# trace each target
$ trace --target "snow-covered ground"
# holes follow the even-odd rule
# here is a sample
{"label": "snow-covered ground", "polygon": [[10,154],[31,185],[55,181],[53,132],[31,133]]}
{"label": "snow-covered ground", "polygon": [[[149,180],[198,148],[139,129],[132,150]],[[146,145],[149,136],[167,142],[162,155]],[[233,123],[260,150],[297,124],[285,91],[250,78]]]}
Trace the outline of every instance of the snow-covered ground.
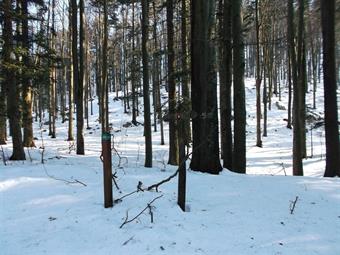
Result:
{"label": "snow-covered ground", "polygon": [[[218,176],[188,171],[187,182],[187,212],[182,212],[177,205],[177,178],[159,187],[159,192],[139,192],[128,197],[108,210],[103,208],[103,187],[102,164],[99,157],[101,152],[100,126],[97,122],[97,115],[91,116],[90,123],[91,129],[85,131],[86,156],[75,156],[74,146],[67,141],[67,124],[58,123],[56,139],[48,138],[45,125],[41,131],[36,124],[35,132],[37,148],[26,150],[27,160],[23,162],[8,162],[0,164],[0,254],[8,255],[25,254],[192,254],[210,254],[309,255],[313,254],[340,255],[340,179],[322,178],[325,161],[324,134],[322,128],[313,130],[311,142],[311,132],[307,133],[307,150],[309,158],[304,161],[305,177],[291,177],[292,130],[286,129],[286,111],[278,110],[273,99],[272,111],[268,113],[268,137],[263,139],[263,148],[255,148],[255,99],[254,80],[247,80],[247,159],[247,175],[238,175],[225,170]],[[146,187],[173,174],[176,168],[166,165],[168,146],[160,146],[160,132],[153,133],[153,169],[144,169],[144,138],[142,134],[142,126],[126,128],[122,125],[131,120],[131,116],[122,114],[122,102],[110,100],[110,120],[113,124],[114,143],[120,157],[113,153],[113,169],[117,172],[119,191],[114,187],[113,195],[115,199],[135,190],[140,180]],[[134,221],[119,228],[127,216],[131,219],[142,211],[149,202],[160,195],[164,195],[152,204],[153,223],[148,209]],[[6,158],[11,154],[11,143],[2,147]],[[318,112],[322,112],[322,91],[320,88],[318,100]],[[44,154],[45,164],[41,164],[42,142],[45,148]],[[286,95],[282,95],[282,104],[286,106]],[[312,93],[308,93],[306,101],[311,102]],[[313,157],[311,157],[311,145],[313,141]]]}

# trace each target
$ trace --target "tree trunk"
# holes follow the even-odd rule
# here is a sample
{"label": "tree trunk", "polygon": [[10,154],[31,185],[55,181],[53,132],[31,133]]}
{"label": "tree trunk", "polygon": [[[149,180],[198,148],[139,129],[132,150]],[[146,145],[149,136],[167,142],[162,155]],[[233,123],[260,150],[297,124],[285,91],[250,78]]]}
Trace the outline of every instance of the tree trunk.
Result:
{"label": "tree trunk", "polygon": [[73,133],[73,120],[74,100],[74,92],[73,63],[73,48],[72,50],[73,45],[72,40],[73,36],[72,15],[72,0],[70,0],[69,3],[69,34],[68,41],[69,39],[68,48],[69,53],[68,72],[68,86],[69,84],[68,93],[68,123],[68,141],[72,141],[74,140]]}
{"label": "tree trunk", "polygon": [[32,122],[33,122],[32,113],[32,98],[33,94],[32,87],[32,83],[29,72],[30,64],[29,54],[30,48],[29,42],[28,27],[28,6],[27,1],[22,1],[22,46],[24,50],[23,59],[23,65],[25,66],[25,70],[23,70],[23,77],[22,81],[23,87],[23,91],[22,95],[23,99],[23,124],[24,130],[23,128],[24,134],[23,145],[26,147],[34,147],[33,127]]}
{"label": "tree trunk", "polygon": [[288,0],[288,14],[287,18],[288,28],[287,32],[288,36],[288,44],[289,44],[288,48],[291,59],[292,74],[293,86],[293,175],[303,175],[302,153],[301,134],[300,128],[301,123],[298,118],[300,114],[300,91],[298,82],[297,71],[297,64],[295,50],[294,34],[295,36],[293,20],[294,20],[294,15],[293,0]]}
{"label": "tree trunk", "polygon": [[338,122],[337,101],[336,71],[335,66],[335,15],[334,11],[335,7],[335,0],[330,0],[328,1],[321,1],[321,18],[323,42],[323,59],[324,81],[324,100],[326,143],[326,169],[324,175],[326,177],[333,177],[337,175],[340,176],[340,158]]}
{"label": "tree trunk", "polygon": [[106,54],[108,46],[108,21],[107,4],[107,0],[104,0],[103,2],[104,14],[103,12],[104,17],[103,32],[103,42],[102,47],[103,51],[102,58],[102,81],[101,83],[102,87],[101,91],[102,115],[102,132],[109,132],[108,111],[108,91],[107,70],[107,54]]}
{"label": "tree trunk", "polygon": [[144,124],[145,146],[145,167],[152,167],[152,135],[151,128],[150,107],[149,84],[149,80],[148,53],[147,49],[148,29],[148,9],[149,7],[148,0],[142,0],[142,51],[143,73],[143,88],[144,110]]}
{"label": "tree trunk", "polygon": [[259,13],[258,4],[259,0],[256,0],[255,5],[255,14],[256,38],[256,118],[257,122],[256,127],[256,135],[257,133],[256,140],[256,146],[258,147],[262,147],[261,132],[261,85],[262,79],[261,75],[260,56],[260,39],[259,35],[260,31],[259,17]]}
{"label": "tree trunk", "polygon": [[232,151],[233,147],[232,128],[232,116],[231,97],[232,75],[232,50],[231,37],[232,33],[231,28],[231,0],[225,0],[223,6],[223,16],[221,16],[220,25],[220,62],[220,69],[219,73],[220,81],[220,122],[221,144],[221,153],[223,161],[223,167],[228,169],[232,169]]}
{"label": "tree trunk", "polygon": [[[181,9],[182,7],[181,14],[181,39],[182,61],[181,60],[182,67],[182,95],[184,102],[185,105],[189,107],[188,111],[191,111],[190,105],[190,101],[189,78],[188,62],[187,39],[187,15],[188,17],[186,0],[181,0]],[[191,140],[191,134],[190,119],[185,119],[184,122],[184,141],[185,145],[189,145],[189,144]]]}
{"label": "tree trunk", "polygon": [[197,0],[191,2],[192,18],[191,23],[192,27],[191,36],[191,59],[192,89],[191,93],[192,103],[192,119],[193,149],[192,160],[190,166],[191,170],[205,172],[213,174],[218,174],[222,169],[219,158],[218,127],[217,104],[217,81],[215,68],[216,60],[214,47],[211,41],[214,22],[215,2],[212,0]]}
{"label": "tree trunk", "polygon": [[22,141],[22,135],[21,130],[19,105],[20,99],[20,92],[15,77],[18,75],[12,75],[16,73],[15,66],[13,69],[13,60],[11,55],[14,54],[13,49],[12,21],[12,16],[13,11],[11,7],[11,0],[4,0],[3,4],[4,16],[3,38],[4,42],[3,49],[3,62],[5,66],[4,71],[4,83],[7,89],[9,101],[8,99],[8,116],[10,124],[10,132],[12,136],[13,148],[13,152],[10,158],[12,160],[25,160],[25,154]]}
{"label": "tree trunk", "polygon": [[233,66],[234,88],[234,143],[233,166],[233,171],[240,173],[246,173],[246,116],[245,97],[244,74],[244,47],[242,31],[241,8],[241,0],[236,0],[238,1],[233,1],[232,8],[232,24],[233,36],[232,34],[233,42]]}
{"label": "tree trunk", "polygon": [[168,85],[169,91],[168,89],[169,111],[169,158],[168,163],[171,165],[178,165],[178,142],[177,125],[176,121],[177,117],[176,106],[176,87],[174,73],[175,68],[174,65],[175,56],[174,47],[174,37],[173,14],[173,8],[174,10],[173,0],[167,0],[166,4],[167,16],[167,39],[168,49],[167,53],[168,61]]}

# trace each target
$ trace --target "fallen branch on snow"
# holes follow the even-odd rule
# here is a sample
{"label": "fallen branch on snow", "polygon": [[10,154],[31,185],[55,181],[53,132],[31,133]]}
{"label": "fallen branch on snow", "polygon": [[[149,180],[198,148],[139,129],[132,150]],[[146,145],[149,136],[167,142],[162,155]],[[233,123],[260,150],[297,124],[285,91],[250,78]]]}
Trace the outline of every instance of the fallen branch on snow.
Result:
{"label": "fallen branch on snow", "polygon": [[293,214],[295,209],[295,207],[299,197],[297,195],[294,201],[291,201],[290,208],[290,214]]}
{"label": "fallen branch on snow", "polygon": [[153,223],[153,219],[152,204],[153,203],[158,199],[164,196],[162,195],[160,195],[149,202],[145,208],[139,213],[131,219],[129,219],[128,211],[126,214],[126,217],[124,221],[120,226],[121,229],[124,225],[129,223],[135,220],[147,210],[149,210],[149,212],[151,219],[151,223]]}

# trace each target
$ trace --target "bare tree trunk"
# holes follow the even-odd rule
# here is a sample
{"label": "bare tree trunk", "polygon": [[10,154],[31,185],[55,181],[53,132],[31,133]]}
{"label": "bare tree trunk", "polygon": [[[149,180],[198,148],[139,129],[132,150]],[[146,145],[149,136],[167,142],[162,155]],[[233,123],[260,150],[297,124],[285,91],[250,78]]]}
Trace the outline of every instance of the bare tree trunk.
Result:
{"label": "bare tree trunk", "polygon": [[[186,0],[181,0],[181,9],[182,7],[181,14],[181,38],[182,60],[181,62],[182,66],[182,96],[185,104],[189,109],[188,108],[189,113],[191,110],[190,105],[190,101],[189,78],[188,56],[187,35],[187,19],[188,13],[187,7]],[[189,145],[189,144],[191,140],[191,134],[190,119],[184,119],[184,141],[185,145]]]}
{"label": "bare tree trunk", "polygon": [[242,31],[241,8],[241,0],[236,0],[238,1],[233,1],[232,8],[232,22],[233,36],[232,34],[233,42],[233,66],[234,88],[234,143],[233,166],[232,170],[239,173],[246,173],[246,116],[245,97],[244,74],[244,47]]}
{"label": "bare tree trunk", "polygon": [[302,153],[301,134],[300,127],[301,123],[298,118],[300,114],[300,91],[298,82],[296,60],[295,48],[294,35],[295,35],[293,22],[294,18],[293,0],[288,0],[288,32],[287,30],[288,36],[289,48],[289,53],[291,57],[292,74],[293,86],[293,93],[294,97],[293,102],[293,112],[294,110],[293,117],[293,175],[303,175]]}
{"label": "bare tree trunk", "polygon": [[13,152],[10,158],[12,160],[25,160],[25,154],[22,141],[22,137],[20,121],[19,103],[20,93],[17,83],[15,79],[16,75],[12,75],[17,71],[10,66],[13,66],[13,60],[11,56],[13,53],[13,46],[12,23],[12,15],[13,11],[11,7],[11,0],[3,0],[4,19],[3,38],[4,42],[3,49],[3,62],[5,63],[4,74],[4,81],[8,94],[8,98],[12,99],[8,101],[8,117],[9,119],[13,145]]}
{"label": "bare tree trunk", "polygon": [[107,0],[104,0],[103,3],[104,11],[103,16],[104,14],[103,35],[103,42],[102,47],[103,51],[102,58],[102,81],[101,83],[102,87],[101,91],[102,113],[102,132],[109,132],[108,111],[108,91],[107,70],[107,54],[106,54],[108,46],[108,21],[107,4]]}
{"label": "bare tree trunk", "polygon": [[333,177],[337,175],[340,176],[340,156],[338,122],[337,99],[337,94],[335,60],[335,29],[334,31],[335,23],[335,15],[334,11],[335,7],[335,0],[330,0],[328,1],[321,1],[322,30],[323,42],[323,59],[324,81],[324,92],[325,123],[326,141],[326,167],[324,175],[326,177]]}
{"label": "bare tree trunk", "polygon": [[192,104],[192,116],[193,152],[190,167],[192,170],[205,172],[213,174],[218,174],[222,169],[220,162],[219,155],[218,128],[217,101],[217,80],[215,68],[216,62],[215,50],[212,41],[212,32],[214,24],[215,1],[211,0],[197,0],[191,2],[191,30],[191,60],[192,88],[191,92]]}
{"label": "bare tree trunk", "polygon": [[69,107],[68,114],[68,141],[72,141],[74,140],[73,133],[73,121],[74,101],[74,92],[73,63],[73,48],[72,50],[73,45],[72,40],[73,36],[72,15],[72,0],[69,0],[69,24],[68,49],[69,53],[68,72],[68,86],[69,84],[68,93],[68,109]]}
{"label": "bare tree trunk", "polygon": [[142,0],[141,5],[142,3],[142,51],[143,73],[143,88],[144,110],[144,124],[145,146],[145,167],[152,167],[152,135],[151,128],[150,107],[149,84],[148,52],[147,49],[148,27],[148,9],[149,7],[148,0]]}
{"label": "bare tree trunk", "polygon": [[256,0],[255,5],[255,14],[256,38],[256,121],[257,119],[256,132],[257,136],[256,137],[256,146],[258,147],[262,147],[261,132],[261,85],[262,79],[261,75],[260,56],[260,39],[259,35],[260,31],[259,17],[259,13],[258,4],[259,0]]}
{"label": "bare tree trunk", "polygon": [[176,108],[176,87],[174,73],[175,68],[174,65],[174,38],[173,15],[173,8],[174,10],[173,0],[167,0],[166,4],[167,10],[167,32],[168,56],[167,54],[168,60],[168,84],[169,92],[168,90],[169,106],[169,148],[170,146],[169,153],[169,159],[168,163],[172,165],[178,165],[178,139],[176,117],[177,117]]}
{"label": "bare tree trunk", "polygon": [[26,147],[35,147],[33,136],[33,128],[32,124],[33,120],[32,115],[32,97],[33,93],[32,88],[32,82],[30,78],[29,71],[28,69],[30,65],[30,61],[29,54],[30,48],[28,34],[28,8],[27,1],[22,1],[22,46],[24,50],[23,59],[23,63],[27,70],[23,70],[23,77],[22,81],[23,85],[23,95],[22,93],[23,101],[23,120],[24,134],[23,145]]}

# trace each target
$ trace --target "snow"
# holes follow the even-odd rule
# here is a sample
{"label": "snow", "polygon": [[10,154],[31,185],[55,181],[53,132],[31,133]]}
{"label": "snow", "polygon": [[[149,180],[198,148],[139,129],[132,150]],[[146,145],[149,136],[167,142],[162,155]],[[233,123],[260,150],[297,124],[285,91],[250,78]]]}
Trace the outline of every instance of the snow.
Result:
{"label": "snow", "polygon": [[[187,171],[187,211],[183,213],[177,205],[177,177],[160,187],[158,192],[139,192],[123,199],[108,210],[103,207],[103,187],[102,164],[99,157],[101,150],[100,136],[101,132],[96,113],[90,120],[91,129],[85,130],[86,156],[77,156],[71,144],[65,140],[67,136],[67,123],[57,125],[57,139],[51,139],[44,130],[49,128],[44,126],[42,132],[35,125],[36,148],[30,149],[25,162],[7,162],[7,166],[0,164],[0,254],[8,255],[25,254],[180,254],[209,254],[310,255],[315,254],[340,255],[340,182],[338,178],[322,178],[325,161],[324,133],[322,128],[313,131],[313,156],[304,161],[305,177],[293,177],[291,168],[292,130],[286,129],[286,111],[278,110],[273,99],[273,110],[268,112],[268,137],[263,139],[263,148],[255,148],[256,129],[254,80],[247,80],[247,156],[247,175],[239,175],[225,170],[217,176]],[[113,124],[115,146],[121,158],[120,165],[117,154],[113,154],[113,170],[117,172],[119,191],[114,187],[114,200],[137,189],[139,180],[146,187],[170,176],[177,168],[166,165],[168,146],[160,146],[160,132],[153,133],[153,169],[144,168],[144,139],[141,126],[124,128],[123,124],[131,119],[130,115],[122,113],[122,102],[110,100],[110,119]],[[127,216],[131,219],[143,210],[149,202],[160,195],[164,195],[152,204],[153,224],[148,210],[134,221],[120,228]],[[3,147],[5,157],[10,156],[11,143]],[[308,156],[311,156],[311,146],[310,133],[307,133]],[[42,143],[41,132],[43,137],[45,164],[41,164]],[[322,109],[321,88],[318,99],[318,110]],[[281,104],[286,105],[285,95]],[[291,207],[296,199],[294,211]],[[306,99],[311,100],[311,92]]]}

